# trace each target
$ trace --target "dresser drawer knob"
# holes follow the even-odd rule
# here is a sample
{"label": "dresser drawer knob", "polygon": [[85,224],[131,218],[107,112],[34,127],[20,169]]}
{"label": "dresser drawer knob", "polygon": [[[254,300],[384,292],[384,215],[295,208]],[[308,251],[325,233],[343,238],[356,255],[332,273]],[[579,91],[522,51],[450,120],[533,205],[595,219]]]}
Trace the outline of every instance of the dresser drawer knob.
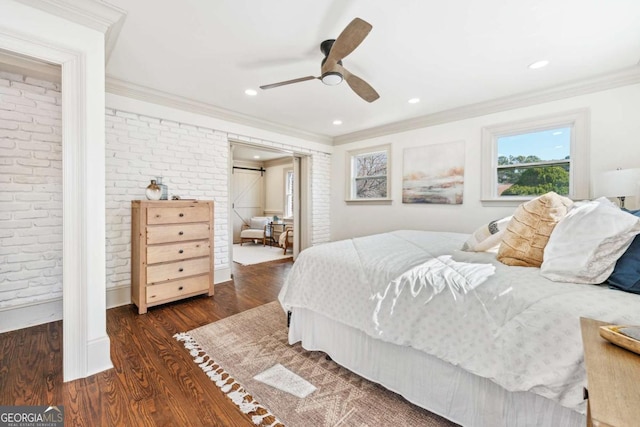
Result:
{"label": "dresser drawer knob", "polygon": [[181,230],[178,234],[181,236],[184,234],[183,230],[182,232]]}
{"label": "dresser drawer knob", "polygon": [[184,213],[179,213],[179,217],[184,217]]}
{"label": "dresser drawer knob", "polygon": [[177,289],[180,291],[181,291],[185,288],[182,286],[181,286]]}
{"label": "dresser drawer knob", "polygon": [[181,249],[178,251],[180,255],[181,254],[185,252],[183,251],[185,250]]}
{"label": "dresser drawer knob", "polygon": [[180,269],[177,271],[182,272],[185,270],[183,268],[178,268]]}

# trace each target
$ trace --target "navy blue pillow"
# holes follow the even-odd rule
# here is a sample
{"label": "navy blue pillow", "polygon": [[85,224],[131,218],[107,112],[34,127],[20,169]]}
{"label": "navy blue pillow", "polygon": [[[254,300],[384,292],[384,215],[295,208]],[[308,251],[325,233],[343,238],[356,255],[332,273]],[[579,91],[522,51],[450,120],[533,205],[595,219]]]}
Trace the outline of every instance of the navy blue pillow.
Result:
{"label": "navy blue pillow", "polygon": [[[636,235],[630,246],[621,257],[617,261],[613,272],[607,280],[610,287],[628,292],[640,294],[640,235]],[[640,210],[628,212],[640,218]]]}

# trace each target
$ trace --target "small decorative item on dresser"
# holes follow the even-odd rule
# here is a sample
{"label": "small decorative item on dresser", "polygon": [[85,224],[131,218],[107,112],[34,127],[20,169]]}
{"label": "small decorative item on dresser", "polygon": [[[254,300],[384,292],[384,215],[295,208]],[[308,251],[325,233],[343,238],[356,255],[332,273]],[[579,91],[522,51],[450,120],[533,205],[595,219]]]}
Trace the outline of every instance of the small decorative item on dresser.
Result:
{"label": "small decorative item on dresser", "polygon": [[161,189],[157,184],[156,180],[151,180],[151,183],[147,187],[145,192],[147,200],[160,200],[162,194],[162,190]]}
{"label": "small decorative item on dresser", "polygon": [[160,200],[168,200],[168,189],[167,185],[163,184],[163,177],[159,175],[156,179],[157,185],[160,187],[161,191],[161,195]]}

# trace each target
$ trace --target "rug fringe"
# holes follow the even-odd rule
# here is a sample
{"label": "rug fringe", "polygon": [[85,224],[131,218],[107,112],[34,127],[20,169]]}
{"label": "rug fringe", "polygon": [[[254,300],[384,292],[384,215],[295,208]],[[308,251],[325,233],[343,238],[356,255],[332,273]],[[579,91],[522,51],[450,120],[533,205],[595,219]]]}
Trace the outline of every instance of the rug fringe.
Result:
{"label": "rug fringe", "polygon": [[[240,383],[236,382],[234,378],[212,359],[200,346],[195,339],[187,333],[176,333],[173,337],[178,341],[183,343],[184,347],[188,350],[194,361],[229,399],[245,414],[251,415],[252,422],[257,426],[266,427],[284,426],[284,424],[279,420],[266,408],[258,403],[245,389]],[[270,424],[264,424],[263,421],[269,417],[273,417],[274,421]],[[259,410],[264,413],[256,413]],[[238,386],[234,389],[234,385]]]}

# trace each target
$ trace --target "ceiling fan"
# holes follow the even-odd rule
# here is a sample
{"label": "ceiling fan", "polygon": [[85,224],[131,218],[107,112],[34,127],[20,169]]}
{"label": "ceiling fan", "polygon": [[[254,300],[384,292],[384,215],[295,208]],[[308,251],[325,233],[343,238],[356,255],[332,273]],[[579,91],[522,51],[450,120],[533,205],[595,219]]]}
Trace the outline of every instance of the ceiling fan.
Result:
{"label": "ceiling fan", "polygon": [[379,95],[369,84],[359,77],[351,73],[342,66],[342,59],[347,56],[355,50],[369,33],[372,28],[370,24],[359,18],[354,18],[347,26],[337,38],[326,40],[321,43],[320,48],[325,57],[321,64],[321,77],[308,76],[261,86],[259,87],[264,90],[295,83],[311,80],[318,79],[327,85],[336,85],[345,80],[354,92],[363,99],[368,102],[372,102],[379,98]]}

